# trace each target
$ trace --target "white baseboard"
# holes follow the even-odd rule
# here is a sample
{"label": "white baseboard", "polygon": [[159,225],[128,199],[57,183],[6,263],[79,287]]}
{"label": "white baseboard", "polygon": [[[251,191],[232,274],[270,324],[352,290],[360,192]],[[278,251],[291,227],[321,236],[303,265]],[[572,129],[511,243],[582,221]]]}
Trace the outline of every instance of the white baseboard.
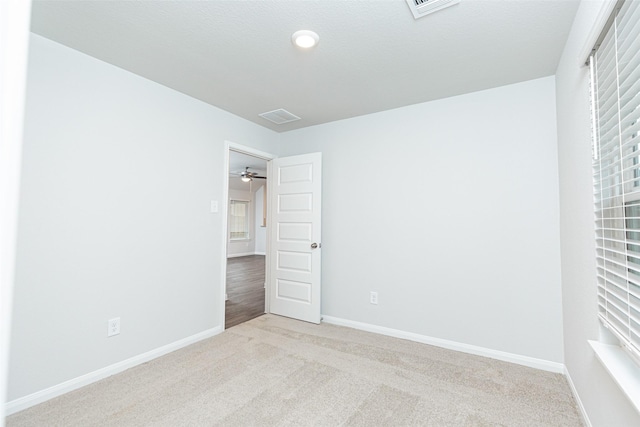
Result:
{"label": "white baseboard", "polygon": [[568,370],[565,366],[564,374],[567,380],[571,390],[573,396],[575,400],[581,415],[584,423],[586,427],[592,427],[592,425],[581,400],[570,375]]}
{"label": "white baseboard", "polygon": [[243,253],[239,253],[231,254],[227,254],[227,258],[233,258],[237,257],[250,256],[256,254],[253,252],[247,252]]}
{"label": "white baseboard", "polygon": [[227,258],[231,258],[256,255],[266,256],[266,253],[264,252],[246,252],[244,253],[229,254],[228,253]]}
{"label": "white baseboard", "polygon": [[14,400],[7,402],[5,406],[5,411],[6,415],[10,415],[51,399],[98,381],[169,353],[202,340],[209,338],[223,332],[222,326],[219,326],[202,332],[125,360],[48,388]]}
{"label": "white baseboard", "polygon": [[327,323],[338,325],[408,340],[422,343],[448,349],[490,358],[517,364],[555,373],[565,373],[565,364],[500,351],[471,345],[417,334],[389,328],[343,319],[330,316],[322,315],[322,320]]}
{"label": "white baseboard", "polygon": [[231,258],[247,256],[258,255],[266,256],[266,253],[264,252],[247,252],[243,253],[229,254],[228,253],[227,258]]}

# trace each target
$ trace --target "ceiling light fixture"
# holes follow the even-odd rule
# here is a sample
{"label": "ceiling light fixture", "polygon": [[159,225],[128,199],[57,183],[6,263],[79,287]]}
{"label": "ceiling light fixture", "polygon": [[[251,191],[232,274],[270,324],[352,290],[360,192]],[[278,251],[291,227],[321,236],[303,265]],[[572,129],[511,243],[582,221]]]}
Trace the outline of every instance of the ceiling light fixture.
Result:
{"label": "ceiling light fixture", "polygon": [[253,180],[250,177],[246,176],[242,176],[241,179],[244,182],[249,182]]}
{"label": "ceiling light fixture", "polygon": [[301,30],[295,32],[292,36],[292,42],[297,46],[306,49],[314,47],[319,41],[319,37],[317,33],[307,30]]}

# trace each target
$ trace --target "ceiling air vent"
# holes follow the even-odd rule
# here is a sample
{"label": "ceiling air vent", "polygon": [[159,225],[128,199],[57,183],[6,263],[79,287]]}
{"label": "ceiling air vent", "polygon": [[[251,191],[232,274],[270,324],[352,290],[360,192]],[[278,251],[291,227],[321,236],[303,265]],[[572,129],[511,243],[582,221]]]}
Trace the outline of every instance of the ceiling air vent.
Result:
{"label": "ceiling air vent", "polygon": [[429,14],[443,9],[447,7],[452,6],[460,2],[462,0],[406,0],[413,14],[415,19],[425,16]]}
{"label": "ceiling air vent", "polygon": [[258,115],[276,124],[282,124],[298,120],[302,119],[301,118],[283,109],[279,109],[259,114]]}

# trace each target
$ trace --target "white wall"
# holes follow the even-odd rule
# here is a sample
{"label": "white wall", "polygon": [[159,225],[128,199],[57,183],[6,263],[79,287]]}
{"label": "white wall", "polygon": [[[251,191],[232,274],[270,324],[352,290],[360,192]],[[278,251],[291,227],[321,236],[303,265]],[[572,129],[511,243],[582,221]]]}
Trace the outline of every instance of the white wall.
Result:
{"label": "white wall", "polygon": [[249,219],[249,228],[250,226],[249,234],[250,238],[246,240],[238,240],[232,241],[230,238],[229,233],[227,233],[227,257],[235,257],[240,256],[253,255],[255,251],[255,235],[254,204],[254,194],[249,191],[245,191],[230,189],[229,192],[229,201],[228,206],[230,206],[230,200],[242,200],[250,202],[249,209],[250,218]]}
{"label": "white wall", "polygon": [[0,94],[0,169],[0,405],[0,426],[4,426],[8,371],[15,265],[19,183],[23,136],[23,122],[29,31],[31,1],[12,1],[6,0],[0,2]]}
{"label": "white wall", "polygon": [[[223,201],[224,183],[225,139],[271,152],[279,135],[203,103],[41,37],[32,34],[29,60],[24,155],[18,236],[16,279],[8,399],[16,399],[220,325],[222,253],[225,240],[221,214],[210,214],[210,200]],[[107,318],[121,317],[121,335],[106,338]]]}
{"label": "white wall", "polygon": [[590,420],[593,426],[640,426],[640,416],[633,408],[598,362],[586,340],[598,340],[599,330],[596,315],[596,281],[591,146],[589,98],[589,69],[582,65],[585,59],[581,55],[599,14],[602,2],[583,1],[578,11],[556,75],[557,95],[559,180],[560,184],[560,217],[565,364]]}
{"label": "white wall", "polygon": [[[289,132],[281,135],[281,155],[320,151],[323,155],[323,286],[322,313],[327,315],[558,363],[563,362],[558,215],[558,192],[554,78],[546,78]],[[370,290],[379,292],[379,305],[368,304]]]}
{"label": "white wall", "polygon": [[260,255],[266,255],[266,244],[267,238],[266,227],[262,226],[263,221],[264,199],[264,185],[256,190],[254,197],[255,202],[254,207],[255,223],[254,227],[255,243],[255,254]]}

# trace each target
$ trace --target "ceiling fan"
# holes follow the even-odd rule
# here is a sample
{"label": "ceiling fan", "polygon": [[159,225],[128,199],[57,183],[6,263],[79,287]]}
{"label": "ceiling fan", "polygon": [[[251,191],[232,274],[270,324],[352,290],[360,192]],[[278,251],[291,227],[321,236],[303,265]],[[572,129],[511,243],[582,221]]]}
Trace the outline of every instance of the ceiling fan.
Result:
{"label": "ceiling fan", "polygon": [[263,176],[259,176],[258,173],[248,171],[249,167],[246,167],[244,171],[240,173],[241,180],[244,182],[249,182],[253,180],[254,179],[267,179],[267,178]]}

